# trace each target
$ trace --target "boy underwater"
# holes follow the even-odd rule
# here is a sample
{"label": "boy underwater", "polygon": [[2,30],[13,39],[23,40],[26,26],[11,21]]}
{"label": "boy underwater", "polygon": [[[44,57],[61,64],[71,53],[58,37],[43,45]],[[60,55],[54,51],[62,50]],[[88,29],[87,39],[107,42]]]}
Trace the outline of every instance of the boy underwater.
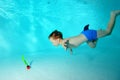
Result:
{"label": "boy underwater", "polygon": [[87,25],[85,26],[83,31],[79,35],[68,38],[63,39],[63,36],[61,32],[57,30],[55,30],[50,34],[48,38],[49,38],[49,39],[52,43],[54,46],[62,45],[62,46],[65,50],[70,49],[71,55],[72,53],[72,48],[76,47],[85,42],[87,42],[87,43],[91,48],[95,48],[96,46],[96,42],[97,44],[98,38],[99,38],[111,35],[111,34],[113,30],[116,19],[117,16],[120,15],[120,10],[114,10],[116,11],[112,11],[110,15],[110,20],[108,24],[107,29],[105,30],[99,29],[101,30],[95,30],[89,29],[89,25]]}

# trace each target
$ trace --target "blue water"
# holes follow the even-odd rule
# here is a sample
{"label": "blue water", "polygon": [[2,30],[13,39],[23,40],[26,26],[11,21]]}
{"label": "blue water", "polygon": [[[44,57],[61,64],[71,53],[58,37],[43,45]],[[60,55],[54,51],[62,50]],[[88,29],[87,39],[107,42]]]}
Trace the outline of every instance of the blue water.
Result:
{"label": "blue water", "polygon": [[[109,20],[111,11],[120,9],[120,0],[83,0],[0,0],[0,80],[120,80],[120,45],[119,47],[120,41],[119,31],[120,29],[120,16],[117,17],[115,27],[111,35],[107,37],[99,39],[98,43],[96,48],[92,49],[85,43],[76,48],[73,49],[73,55],[70,55],[68,50],[67,53],[61,46],[57,47],[53,46],[48,39],[48,35],[55,29],[60,30],[64,35],[62,36],[67,37],[77,35],[81,32],[86,24],[90,24],[90,29],[106,29],[107,24]],[[33,61],[31,65],[31,69],[26,71],[26,67],[22,59],[22,55],[24,55],[25,59],[29,62]]]}

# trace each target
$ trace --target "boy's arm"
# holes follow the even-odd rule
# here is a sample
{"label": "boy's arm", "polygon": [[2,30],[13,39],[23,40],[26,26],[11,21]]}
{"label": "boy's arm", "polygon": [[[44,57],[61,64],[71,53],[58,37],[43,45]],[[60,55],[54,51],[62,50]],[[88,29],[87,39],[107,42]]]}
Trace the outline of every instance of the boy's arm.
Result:
{"label": "boy's arm", "polygon": [[69,40],[68,40],[64,43],[64,47],[67,52],[68,47],[70,50],[70,54],[72,54],[72,52],[73,52],[71,47],[73,46],[69,43]]}

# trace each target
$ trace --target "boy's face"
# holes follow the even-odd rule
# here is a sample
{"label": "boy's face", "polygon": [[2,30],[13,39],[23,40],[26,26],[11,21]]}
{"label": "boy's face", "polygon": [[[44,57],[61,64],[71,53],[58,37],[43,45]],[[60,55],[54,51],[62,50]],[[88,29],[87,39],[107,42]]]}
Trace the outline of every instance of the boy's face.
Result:
{"label": "boy's face", "polygon": [[54,46],[58,46],[59,44],[59,38],[57,39],[53,39],[51,36],[50,40]]}

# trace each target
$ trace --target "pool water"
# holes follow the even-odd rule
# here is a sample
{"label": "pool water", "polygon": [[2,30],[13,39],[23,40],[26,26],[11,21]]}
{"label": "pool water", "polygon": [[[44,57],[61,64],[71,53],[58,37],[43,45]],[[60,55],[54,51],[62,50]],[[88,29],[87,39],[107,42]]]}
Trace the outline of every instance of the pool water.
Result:
{"label": "pool water", "polygon": [[[103,38],[99,39],[96,48],[91,48],[85,43],[76,48],[73,49],[73,55],[70,55],[70,51],[65,51],[61,46],[55,47],[52,45],[48,38],[49,35],[52,31],[57,29],[63,33],[64,38],[80,34],[83,29],[84,25],[90,24],[90,29],[106,29],[108,22],[110,18],[110,12],[113,10],[120,10],[120,1],[118,0],[114,1],[114,0],[105,1],[105,0],[52,0],[0,0],[0,65],[0,80],[120,80],[120,45],[119,47],[120,41],[119,31],[120,29],[120,16],[117,17],[115,26],[113,31],[111,35]],[[28,71],[25,66],[27,66],[22,58],[22,55],[29,65],[31,61],[32,62]]]}

